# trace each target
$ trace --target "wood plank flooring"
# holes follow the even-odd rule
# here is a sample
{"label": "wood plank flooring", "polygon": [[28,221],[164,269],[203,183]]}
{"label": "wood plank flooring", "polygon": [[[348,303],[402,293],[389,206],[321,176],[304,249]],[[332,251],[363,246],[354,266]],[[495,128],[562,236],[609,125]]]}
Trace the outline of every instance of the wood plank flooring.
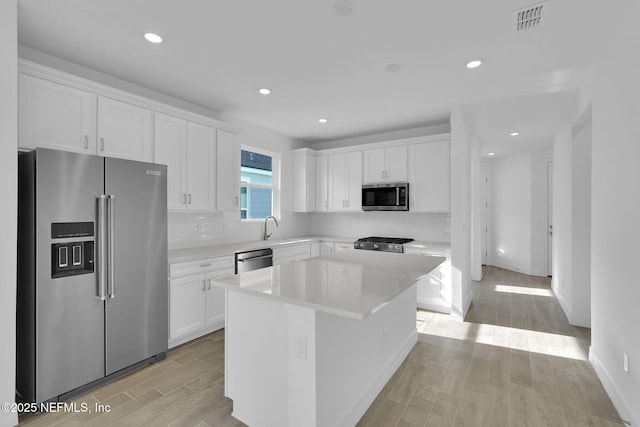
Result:
{"label": "wood plank flooring", "polygon": [[[482,282],[474,283],[474,301],[465,322],[453,322],[447,315],[419,310],[417,314],[419,341],[401,366],[382,390],[357,425],[362,427],[489,426],[605,426],[624,425],[616,420],[617,413],[588,360],[590,330],[570,326],[556,299],[551,293],[548,279],[527,276],[487,266]],[[20,426],[168,426],[229,427],[245,425],[231,417],[232,402],[224,396],[224,331],[218,331],[170,351],[167,359],[75,399],[78,403],[110,405],[110,412],[85,414],[63,412],[40,415],[24,415],[20,417]]]}

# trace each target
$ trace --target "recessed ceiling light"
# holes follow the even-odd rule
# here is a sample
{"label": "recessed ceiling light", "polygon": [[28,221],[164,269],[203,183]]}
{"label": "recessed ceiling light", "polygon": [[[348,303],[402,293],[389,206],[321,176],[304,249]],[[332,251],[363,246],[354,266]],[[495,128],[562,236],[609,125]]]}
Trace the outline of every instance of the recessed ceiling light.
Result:
{"label": "recessed ceiling light", "polygon": [[512,133],[511,131],[510,136],[518,136],[519,134],[519,132],[515,131],[513,132]]}
{"label": "recessed ceiling light", "polygon": [[344,16],[349,15],[352,13],[353,9],[353,4],[351,1],[347,0],[337,0],[334,4],[333,6],[335,14],[340,16]]}
{"label": "recessed ceiling light", "polygon": [[489,151],[488,156],[493,156],[496,154],[494,152],[490,152]]}
{"label": "recessed ceiling light", "polygon": [[467,68],[471,69],[479,67],[482,63],[482,61],[480,60],[473,60],[469,62],[466,65]]}
{"label": "recessed ceiling light", "polygon": [[152,43],[160,43],[162,42],[162,38],[159,35],[152,33],[149,32],[144,34],[144,38],[148,41]]}
{"label": "recessed ceiling light", "polygon": [[318,122],[323,124],[328,122],[328,119],[326,118],[321,118],[317,120],[319,121]]}
{"label": "recessed ceiling light", "polygon": [[271,92],[271,90],[267,88],[262,88],[258,89],[258,92],[263,95],[269,95]]}
{"label": "recessed ceiling light", "polygon": [[391,64],[386,65],[385,70],[388,72],[395,72],[399,71],[401,67],[400,64],[393,63]]}

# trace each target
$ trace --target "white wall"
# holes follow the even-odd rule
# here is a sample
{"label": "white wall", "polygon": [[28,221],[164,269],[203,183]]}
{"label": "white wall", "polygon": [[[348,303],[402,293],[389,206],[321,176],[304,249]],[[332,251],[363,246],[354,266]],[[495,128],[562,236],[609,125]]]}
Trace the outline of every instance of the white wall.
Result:
{"label": "white wall", "polygon": [[472,141],[470,162],[471,166],[471,241],[470,259],[471,278],[476,281],[482,280],[482,271],[485,231],[485,203],[486,199],[485,192],[485,173],[481,156],[481,147],[478,139],[474,138]]}
{"label": "white wall", "polygon": [[591,266],[590,244],[591,240],[591,137],[590,108],[577,121],[572,130],[567,126],[557,134],[554,143],[554,157],[553,170],[554,178],[553,201],[553,272],[552,287],[571,325],[591,327],[591,310],[590,306],[591,290],[590,270]]}
{"label": "white wall", "polygon": [[452,108],[451,120],[451,249],[452,279],[452,300],[451,315],[454,319],[463,320],[472,301],[471,276],[471,163],[471,153],[472,141],[469,122],[464,111],[461,107]]}
{"label": "white wall", "polygon": [[[640,124],[640,82],[638,75],[640,56],[636,54],[640,37],[640,2],[632,1],[629,5],[596,66],[594,75],[592,133],[592,192],[591,241],[591,308],[592,339],[590,359],[622,416],[636,426],[640,425],[640,334],[637,329],[640,324],[640,284],[638,267],[640,259],[640,196],[637,189],[640,179]],[[623,353],[629,356],[629,374],[623,371]]]}
{"label": "white wall", "polygon": [[[0,223],[4,229],[0,243],[0,324],[0,341],[2,345],[0,351],[0,402],[15,402],[15,345],[16,260],[17,218],[17,0],[5,0],[0,2],[0,94],[0,166],[0,180],[3,184],[2,201],[2,209],[0,209]],[[17,423],[17,414],[0,411],[0,427],[11,426]]]}
{"label": "white wall", "polygon": [[573,157],[572,178],[572,307],[570,318],[570,324],[586,327],[591,327],[591,178],[592,124],[589,116],[589,121],[574,133],[572,144]]}
{"label": "white wall", "polygon": [[488,225],[489,231],[487,264],[531,275],[546,276],[547,252],[546,230],[547,214],[547,163],[552,157],[551,149],[542,149],[495,158],[486,161],[489,178],[489,214]]}
{"label": "white wall", "polygon": [[572,189],[571,185],[572,173],[572,135],[570,127],[566,126],[556,134],[553,147],[553,233],[552,288],[565,312],[570,313],[572,309],[572,294],[571,290],[572,278],[572,229],[571,225],[572,211]]}

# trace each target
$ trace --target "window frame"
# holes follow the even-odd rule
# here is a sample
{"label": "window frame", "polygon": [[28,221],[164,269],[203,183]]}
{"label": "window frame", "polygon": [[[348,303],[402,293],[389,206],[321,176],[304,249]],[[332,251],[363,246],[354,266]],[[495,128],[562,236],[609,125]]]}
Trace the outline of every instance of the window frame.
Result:
{"label": "window frame", "polygon": [[[264,189],[272,191],[272,202],[271,213],[277,220],[281,220],[281,161],[280,154],[278,153],[247,145],[240,145],[240,151],[247,151],[271,157],[272,163],[272,172],[271,170],[272,181],[271,185],[258,184],[249,182],[242,181],[242,165],[241,163],[242,155],[240,155],[240,162],[239,166],[240,170],[240,186],[239,193],[241,193],[243,187],[248,188]],[[239,202],[239,210],[240,222],[262,222],[265,218],[241,218],[241,211]],[[249,191],[247,191],[247,204],[249,199]]]}

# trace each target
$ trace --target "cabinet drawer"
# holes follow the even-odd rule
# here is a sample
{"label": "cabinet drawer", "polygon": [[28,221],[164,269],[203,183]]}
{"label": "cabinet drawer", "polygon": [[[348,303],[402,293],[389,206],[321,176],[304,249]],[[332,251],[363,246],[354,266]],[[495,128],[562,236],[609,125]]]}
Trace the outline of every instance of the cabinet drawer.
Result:
{"label": "cabinet drawer", "polygon": [[234,268],[234,260],[232,255],[219,257],[210,258],[194,261],[180,263],[170,264],[169,273],[171,278],[186,276],[190,275]]}
{"label": "cabinet drawer", "polygon": [[296,259],[306,259],[304,257],[309,258],[311,254],[310,243],[306,244],[298,245],[281,248],[273,248],[273,256],[274,260],[284,258],[294,257]]}
{"label": "cabinet drawer", "polygon": [[405,248],[404,253],[410,255],[434,256],[443,257],[447,257],[446,250],[442,249],[425,249],[409,248]]}

